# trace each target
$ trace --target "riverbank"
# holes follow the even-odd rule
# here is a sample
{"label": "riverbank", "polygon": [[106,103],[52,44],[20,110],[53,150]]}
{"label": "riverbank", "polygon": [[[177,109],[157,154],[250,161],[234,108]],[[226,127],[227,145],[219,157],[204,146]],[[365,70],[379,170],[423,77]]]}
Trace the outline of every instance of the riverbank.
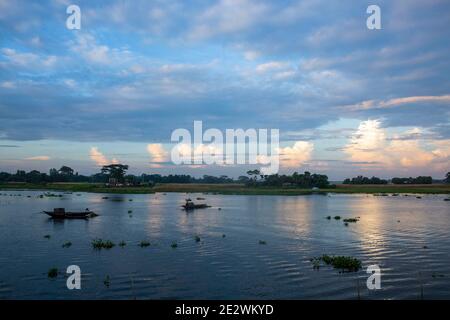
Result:
{"label": "riverbank", "polygon": [[71,192],[115,193],[120,194],[149,194],[157,192],[175,192],[198,193],[207,193],[245,195],[299,195],[335,193],[352,193],[375,194],[403,194],[407,193],[414,194],[450,194],[450,184],[414,185],[337,185],[336,188],[323,189],[316,191],[309,189],[290,188],[258,187],[250,187],[240,184],[159,184],[153,187],[106,187],[102,184],[88,183],[50,183],[46,184],[12,183],[10,184],[0,184],[0,190],[45,190]]}

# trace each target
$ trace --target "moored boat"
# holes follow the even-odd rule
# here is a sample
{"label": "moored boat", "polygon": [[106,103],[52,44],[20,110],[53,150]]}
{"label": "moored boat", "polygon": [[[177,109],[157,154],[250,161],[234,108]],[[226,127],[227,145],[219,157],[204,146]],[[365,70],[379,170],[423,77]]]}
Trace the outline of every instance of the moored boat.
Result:
{"label": "moored boat", "polygon": [[46,214],[55,219],[84,219],[97,215],[92,211],[86,209],[86,211],[76,212],[66,212],[64,208],[54,208],[54,210],[52,211],[42,211]]}

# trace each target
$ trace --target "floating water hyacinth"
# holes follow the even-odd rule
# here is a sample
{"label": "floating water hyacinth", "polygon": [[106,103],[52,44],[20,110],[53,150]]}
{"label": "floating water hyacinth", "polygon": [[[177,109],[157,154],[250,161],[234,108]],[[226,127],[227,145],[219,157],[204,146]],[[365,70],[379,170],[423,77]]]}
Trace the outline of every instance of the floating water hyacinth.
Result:
{"label": "floating water hyacinth", "polygon": [[92,244],[93,248],[98,250],[105,249],[110,249],[114,247],[115,245],[112,241],[108,240],[104,241],[101,239],[94,239],[91,244]]}
{"label": "floating water hyacinth", "polygon": [[105,286],[109,288],[110,284],[110,279],[109,275],[107,275],[104,280],[103,282]]}
{"label": "floating water hyacinth", "polygon": [[70,241],[65,243],[61,246],[64,248],[69,248],[72,244]]}
{"label": "floating water hyacinth", "polygon": [[58,273],[58,269],[56,268],[51,268],[50,270],[49,268],[48,274],[47,272],[48,278],[53,278],[57,277]]}
{"label": "floating water hyacinth", "polygon": [[333,268],[348,272],[355,272],[359,270],[362,266],[361,260],[348,256],[335,256],[323,255],[320,257],[316,257],[310,260],[313,264],[318,270],[317,262],[323,261],[327,265],[333,266]]}
{"label": "floating water hyacinth", "polygon": [[146,247],[150,246],[150,242],[146,241],[141,241],[139,245],[141,247]]}

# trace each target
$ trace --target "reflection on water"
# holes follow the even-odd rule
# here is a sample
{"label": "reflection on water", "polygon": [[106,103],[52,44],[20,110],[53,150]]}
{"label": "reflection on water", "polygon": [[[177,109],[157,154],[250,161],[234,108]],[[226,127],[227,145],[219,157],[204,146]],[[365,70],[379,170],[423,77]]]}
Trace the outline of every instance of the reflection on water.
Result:
{"label": "reflection on water", "polygon": [[[375,197],[370,195],[246,196],[204,195],[211,208],[185,213],[180,207],[186,197],[194,198],[201,195],[178,193],[143,195],[65,194],[61,197],[39,198],[42,192],[20,191],[2,191],[0,198],[0,239],[2,246],[0,253],[0,298],[5,299],[225,299],[233,298],[268,299],[355,299],[359,288],[362,299],[408,299],[419,298],[422,281],[425,298],[450,298],[450,239],[448,232],[450,225],[450,204],[443,201],[444,196],[430,195],[418,200],[414,197]],[[356,273],[341,273],[326,266],[314,271],[309,259],[324,254],[353,256],[362,260],[364,269]],[[37,212],[55,207],[77,210],[89,208],[101,215],[88,221],[55,221]],[[377,263],[382,269],[382,290],[368,291],[365,286],[366,276],[365,267]],[[69,291],[65,285],[65,269],[72,264],[78,264],[82,271],[82,290]],[[95,238],[107,239],[117,243],[124,241],[128,244],[123,248],[116,246],[110,250],[94,251],[90,242]],[[338,215],[344,218],[360,217],[359,221],[345,226],[342,220],[326,219]],[[62,274],[55,279],[48,279],[47,271],[56,266]],[[144,240],[152,244],[142,249],[138,244]],[[110,287],[106,287],[103,282],[106,276],[110,276]],[[72,242],[71,248],[63,248],[62,244],[68,241]],[[177,248],[170,247],[173,242],[177,243]],[[258,244],[262,239],[267,245]]]}

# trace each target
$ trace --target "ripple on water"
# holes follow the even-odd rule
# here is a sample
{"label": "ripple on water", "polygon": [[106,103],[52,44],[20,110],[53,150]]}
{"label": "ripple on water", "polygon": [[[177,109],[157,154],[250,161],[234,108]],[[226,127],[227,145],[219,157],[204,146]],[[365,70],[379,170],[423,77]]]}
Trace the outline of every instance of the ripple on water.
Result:
{"label": "ripple on water", "polygon": [[[61,198],[41,199],[36,197],[40,192],[23,191],[22,194],[33,196],[1,200],[0,241],[5,245],[0,254],[2,269],[0,276],[0,298],[39,299],[225,299],[229,298],[258,299],[356,299],[359,293],[362,299],[415,299],[422,290],[425,298],[450,298],[450,240],[448,234],[450,227],[448,204],[438,196],[425,196],[420,200],[409,197],[370,197],[354,195],[283,197],[207,195],[207,202],[223,210],[198,210],[188,215],[179,208],[186,194],[148,195],[128,195],[123,202],[107,201],[97,194],[65,195]],[[91,208],[102,214],[97,219],[56,223],[41,215],[33,215],[35,211],[60,206],[75,209]],[[364,269],[355,273],[341,273],[328,265],[314,271],[309,259],[323,254],[352,256],[361,259]],[[364,284],[367,276],[364,268],[371,264],[378,264],[382,269],[382,290],[369,292]],[[82,291],[67,291],[65,270],[69,264],[80,265],[82,272]],[[97,237],[118,242],[123,240],[128,243],[123,249],[117,246],[109,250],[93,251],[90,241]],[[360,221],[345,227],[341,221],[324,219],[328,216],[360,217]],[[62,273],[55,279],[48,279],[47,272],[51,267],[57,267]],[[145,249],[138,246],[141,240],[149,240],[151,245]],[[72,241],[71,248],[61,248],[65,241]],[[178,244],[177,248],[170,248],[173,241]],[[200,243],[195,240],[196,234],[201,238]],[[133,216],[129,217],[128,210],[133,210]],[[109,287],[104,280],[109,276]],[[51,239],[43,238],[50,233]]]}

